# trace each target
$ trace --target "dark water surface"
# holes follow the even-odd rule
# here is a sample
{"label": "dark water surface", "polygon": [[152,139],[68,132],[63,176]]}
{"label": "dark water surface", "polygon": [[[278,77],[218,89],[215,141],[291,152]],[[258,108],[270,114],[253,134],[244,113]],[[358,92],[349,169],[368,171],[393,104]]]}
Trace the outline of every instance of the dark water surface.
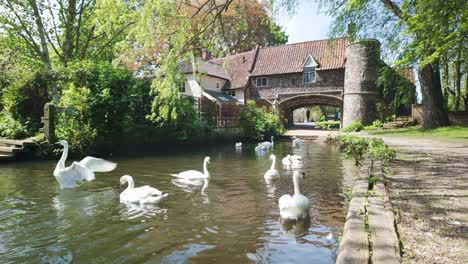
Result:
{"label": "dark water surface", "polygon": [[[292,149],[290,142],[277,142],[274,151],[278,158],[277,166],[282,178],[273,186],[266,186],[262,175],[271,166],[267,156],[258,156],[253,152],[254,145],[245,145],[242,152],[235,151],[233,144],[167,152],[170,154],[130,158],[117,158],[112,160],[119,164],[114,172],[96,174],[96,180],[74,189],[61,190],[52,174],[55,163],[47,161],[0,164],[0,263],[242,263],[335,263],[338,241],[345,219],[345,199],[342,193],[355,169],[351,163],[343,160],[334,148],[309,141],[302,149]],[[311,200],[310,224],[303,221],[293,226],[280,224],[277,202],[281,195],[293,192],[292,172],[282,168],[281,159],[288,153],[303,155],[306,178],[301,181],[301,192]],[[119,177],[125,174],[132,175],[137,186],[148,184],[170,194],[160,206],[130,206],[119,203],[119,194],[125,188],[119,184]],[[202,170],[202,160],[207,155],[211,157],[210,171],[212,178],[206,192],[207,196],[200,195],[200,187],[183,188],[172,183],[169,174],[191,169]]]}

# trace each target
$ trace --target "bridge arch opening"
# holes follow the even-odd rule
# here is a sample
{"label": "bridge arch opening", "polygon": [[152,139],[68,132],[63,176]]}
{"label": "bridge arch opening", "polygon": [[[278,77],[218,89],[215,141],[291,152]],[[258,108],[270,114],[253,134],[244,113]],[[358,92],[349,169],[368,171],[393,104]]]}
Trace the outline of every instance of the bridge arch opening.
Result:
{"label": "bridge arch opening", "polygon": [[[311,117],[310,114],[310,110],[315,109],[310,107],[320,106],[320,108],[323,113],[329,119],[336,120],[340,120],[342,115],[342,109],[343,101],[341,96],[329,95],[317,94],[312,95],[299,95],[288,98],[281,101],[278,106],[279,113],[282,119],[286,121],[287,125],[292,126],[295,122],[299,122],[310,121]],[[309,120],[307,120],[307,115],[305,110],[309,108]],[[308,126],[312,128],[314,126]]]}

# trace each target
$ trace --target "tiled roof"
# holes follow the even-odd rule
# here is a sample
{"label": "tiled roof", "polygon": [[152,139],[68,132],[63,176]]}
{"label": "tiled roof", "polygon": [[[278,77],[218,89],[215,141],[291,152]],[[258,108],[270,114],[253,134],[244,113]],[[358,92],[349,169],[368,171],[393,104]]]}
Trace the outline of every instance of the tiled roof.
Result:
{"label": "tiled roof", "polygon": [[322,70],[339,69],[344,68],[345,58],[345,50],[348,43],[346,38],[338,38],[336,39],[330,39],[290,44],[278,46],[257,48],[253,50],[228,56],[224,58],[212,59],[209,64],[216,65],[222,65],[230,80],[230,89],[243,88],[246,86],[250,76],[255,76],[281,74],[303,72],[302,66],[309,53],[319,65],[318,70]]}
{"label": "tiled roof", "polygon": [[242,53],[232,55],[225,58],[218,59],[212,60],[216,63],[217,61],[218,63],[222,62],[224,67],[230,78],[231,84],[231,89],[240,88],[245,87],[249,79],[251,69],[256,50],[254,50]]}
{"label": "tiled roof", "polygon": [[[230,78],[223,66],[217,63],[210,61],[205,61],[199,58],[196,59],[197,67],[197,71],[200,73],[209,75],[229,80]],[[193,71],[192,67],[192,63],[186,62],[184,62],[179,65],[179,70],[183,73],[192,73]]]}
{"label": "tiled roof", "polygon": [[302,66],[309,53],[316,60],[319,65],[318,70],[327,70],[344,68],[345,58],[345,50],[348,43],[346,38],[339,38],[335,39],[331,39],[305,42],[269,47],[260,48],[256,59],[253,71],[251,72],[251,76],[269,75],[302,72]]}
{"label": "tiled roof", "polygon": [[414,70],[413,68],[408,68],[400,71],[400,75],[404,78],[408,80],[410,82],[415,86],[416,86],[416,79],[415,75]]}

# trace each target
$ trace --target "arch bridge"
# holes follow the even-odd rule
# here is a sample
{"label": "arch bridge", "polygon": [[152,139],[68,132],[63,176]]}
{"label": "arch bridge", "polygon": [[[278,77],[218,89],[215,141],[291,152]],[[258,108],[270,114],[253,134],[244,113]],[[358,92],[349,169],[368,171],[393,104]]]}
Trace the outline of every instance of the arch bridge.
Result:
{"label": "arch bridge", "polygon": [[293,125],[293,112],[297,109],[303,107],[315,105],[336,107],[342,109],[343,105],[343,101],[341,93],[339,94],[300,94],[285,96],[279,96],[278,99],[281,99],[275,102],[275,110],[289,125]]}

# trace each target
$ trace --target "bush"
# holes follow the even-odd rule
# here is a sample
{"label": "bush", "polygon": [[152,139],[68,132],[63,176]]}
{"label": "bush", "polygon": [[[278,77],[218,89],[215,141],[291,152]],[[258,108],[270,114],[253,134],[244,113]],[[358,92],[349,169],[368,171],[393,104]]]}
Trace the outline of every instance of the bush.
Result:
{"label": "bush", "polygon": [[80,152],[86,151],[91,144],[96,144],[115,141],[119,140],[122,136],[133,131],[136,126],[141,129],[142,125],[150,126],[151,122],[146,119],[146,115],[150,112],[151,99],[148,95],[150,87],[145,83],[133,77],[129,71],[113,66],[107,62],[96,62],[82,61],[70,65],[57,71],[58,84],[62,91],[62,95],[59,106],[67,109],[57,116],[57,138],[69,140],[71,149]]}
{"label": "bush", "polygon": [[362,130],[363,128],[363,126],[361,122],[357,121],[358,122],[353,122],[349,125],[341,130],[343,132],[358,132]]}
{"label": "bush", "polygon": [[50,76],[42,71],[40,71],[35,73],[26,75],[22,79],[12,83],[3,91],[2,102],[5,111],[6,111],[16,120],[24,124],[27,124],[27,129],[37,132],[41,126],[41,119],[43,116],[43,112],[44,104],[50,101],[50,99],[47,88],[49,85],[49,80]]}
{"label": "bush", "polygon": [[250,138],[259,140],[267,138],[270,136],[275,136],[280,135],[284,133],[285,129],[279,117],[269,112],[263,108],[259,108],[254,101],[250,100],[247,102],[246,109],[240,114],[240,124],[244,131],[246,136]]}
{"label": "bush", "polygon": [[344,154],[346,159],[353,158],[355,161],[356,165],[359,165],[364,159],[366,153],[368,149],[368,141],[364,138],[355,136],[347,135],[341,135],[337,138],[340,149]]}
{"label": "bush", "polygon": [[396,150],[393,149],[386,145],[382,139],[376,138],[372,138],[368,140],[369,142],[369,153],[372,159],[375,160],[380,160],[384,163],[388,163],[388,162],[393,160],[396,156]]}
{"label": "bush", "polygon": [[30,131],[29,131],[27,126],[16,120],[9,114],[5,112],[1,112],[3,113],[0,113],[0,135],[1,137],[5,137],[11,139],[20,139],[25,138],[31,135]]}
{"label": "bush", "polygon": [[316,128],[323,129],[328,129],[326,130],[335,129],[339,129],[340,125],[340,121],[326,121],[322,122],[316,122]]}
{"label": "bush", "polygon": [[56,135],[58,139],[64,139],[68,141],[70,148],[75,151],[84,152],[93,144],[97,134],[96,126],[93,123],[90,114],[88,101],[90,100],[90,90],[85,87],[77,88],[74,84],[70,84],[69,88],[64,91],[60,102],[60,106],[63,107],[62,112],[57,117]]}
{"label": "bush", "polygon": [[376,120],[374,121],[373,121],[372,125],[367,126],[363,127],[363,130],[366,131],[371,131],[383,128],[383,124],[380,120]]}
{"label": "bush", "polygon": [[387,163],[395,158],[397,153],[394,149],[390,148],[382,139],[376,138],[364,138],[356,136],[350,135],[340,135],[332,139],[330,136],[327,140],[338,144],[340,149],[344,154],[346,159],[354,159],[356,165],[360,165],[364,159],[367,153],[369,156],[372,160],[380,160],[384,163]]}

